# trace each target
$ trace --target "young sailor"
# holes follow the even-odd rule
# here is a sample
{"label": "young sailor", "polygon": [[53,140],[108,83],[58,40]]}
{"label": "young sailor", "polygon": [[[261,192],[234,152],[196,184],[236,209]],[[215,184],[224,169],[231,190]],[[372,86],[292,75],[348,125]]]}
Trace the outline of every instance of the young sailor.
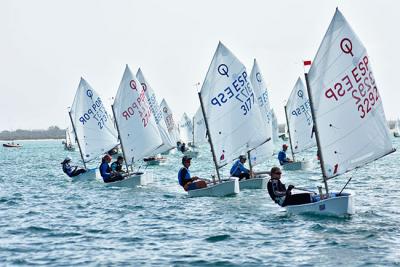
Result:
{"label": "young sailor", "polygon": [[61,161],[63,172],[66,174],[70,177],[74,177],[78,175],[86,172],[86,170],[77,166],[71,166],[70,164],[72,159],[70,158],[72,157],[67,156],[64,160],[62,163]]}
{"label": "young sailor", "polygon": [[230,170],[230,175],[234,177],[238,177],[240,182],[243,178],[248,179],[250,179],[251,174],[249,169],[248,171],[248,169],[244,167],[244,165],[247,159],[245,155],[240,155],[238,159],[233,165]]}
{"label": "young sailor", "polygon": [[112,158],[111,156],[107,154],[102,158],[102,162],[99,168],[101,176],[102,176],[104,182],[106,183],[118,181],[123,180],[124,178],[122,175],[116,172],[112,171],[111,167],[109,166],[109,162],[110,164]]}
{"label": "young sailor", "polygon": [[282,146],[282,150],[278,153],[278,158],[280,165],[282,165],[293,162],[293,160],[291,160],[291,159],[287,157],[286,153],[288,146],[287,144],[283,144]]}
{"label": "young sailor", "polygon": [[279,167],[272,167],[270,173],[271,177],[267,185],[268,192],[272,200],[279,205],[283,207],[290,205],[296,205],[305,204],[313,202],[312,194],[308,193],[291,194],[291,190],[295,187],[293,185],[289,185],[287,190],[285,185],[280,181],[282,172]]}
{"label": "young sailor", "polygon": [[111,170],[114,172],[121,173],[121,172],[125,173],[124,172],[122,169],[123,160],[124,160],[122,156],[118,156],[117,160],[112,163],[111,166]]}
{"label": "young sailor", "polygon": [[191,177],[189,170],[189,168],[191,164],[191,158],[187,156],[182,156],[182,161],[183,167],[179,170],[178,175],[178,180],[179,184],[183,187],[185,191],[193,190],[207,187],[207,183],[203,180],[197,177],[198,176]]}

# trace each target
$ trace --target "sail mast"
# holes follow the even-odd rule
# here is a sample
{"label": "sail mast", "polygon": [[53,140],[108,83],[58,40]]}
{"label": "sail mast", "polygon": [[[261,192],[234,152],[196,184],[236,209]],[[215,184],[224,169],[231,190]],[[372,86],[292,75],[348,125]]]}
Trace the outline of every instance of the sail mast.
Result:
{"label": "sail mast", "polygon": [[[201,95],[201,92],[198,92],[198,94],[200,102],[202,112],[205,123],[208,139],[211,148],[212,156],[213,154],[213,159],[215,166],[216,171],[219,182],[221,182],[218,165],[214,149],[211,136],[210,133],[208,123],[205,112],[203,102]],[[213,181],[215,185],[215,177],[213,177]]]}
{"label": "sail mast", "polygon": [[123,155],[125,163],[126,168],[129,175],[129,170],[128,165],[125,154],[125,152],[122,140],[120,137],[120,133],[117,120],[115,115],[114,106],[115,105],[111,105],[112,110],[116,127],[118,135],[119,141],[120,139],[121,148]]}
{"label": "sail mast", "polygon": [[308,75],[309,74],[305,73],[305,76],[307,91],[309,98],[310,106],[313,122],[313,128],[315,135],[317,144],[318,152],[319,150],[320,163],[323,179],[325,186],[326,194],[328,194],[328,187],[326,173],[323,158],[321,151],[321,146],[317,125],[316,117],[314,109],[313,101],[311,91],[309,84]]}
{"label": "sail mast", "polygon": [[195,120],[194,122],[194,117],[193,115],[192,122],[192,147],[195,147],[194,142],[195,144],[194,137],[194,126]]}
{"label": "sail mast", "polygon": [[70,111],[68,111],[68,112],[71,122],[73,129],[75,135],[76,141],[77,142],[81,157],[83,164],[85,169],[87,169],[86,164],[84,160],[84,159],[81,148],[77,133],[76,132],[75,126],[73,121],[72,116]]}
{"label": "sail mast", "polygon": [[289,121],[287,113],[287,107],[285,104],[284,108],[285,112],[285,116],[288,129],[289,140],[291,148],[292,158],[294,162],[295,160],[295,159],[293,147],[290,131]]}

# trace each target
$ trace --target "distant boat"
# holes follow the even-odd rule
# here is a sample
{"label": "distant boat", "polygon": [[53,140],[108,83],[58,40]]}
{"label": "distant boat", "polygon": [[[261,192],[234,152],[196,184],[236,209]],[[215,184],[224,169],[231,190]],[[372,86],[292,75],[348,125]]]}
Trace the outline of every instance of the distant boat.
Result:
{"label": "distant boat", "polygon": [[[75,151],[75,146],[73,144],[71,137],[71,131],[69,127],[66,130],[66,139],[64,143],[63,141],[64,146],[64,149],[70,151]],[[73,130],[72,133],[73,135]]]}
{"label": "distant boat", "polygon": [[23,145],[17,143],[16,145],[14,142],[9,143],[3,144],[3,147],[14,148],[19,148],[23,146]]}
{"label": "distant boat", "polygon": [[400,122],[398,119],[395,124],[395,129],[394,127],[393,133],[394,137],[400,137]]}
{"label": "distant boat", "polygon": [[311,167],[311,161],[307,160],[296,160],[294,155],[316,146],[316,141],[313,132],[313,121],[312,119],[309,101],[308,94],[300,77],[298,79],[294,87],[284,108],[285,110],[286,121],[288,128],[289,140],[291,148],[293,162],[287,163],[282,166],[284,170],[303,170]]}

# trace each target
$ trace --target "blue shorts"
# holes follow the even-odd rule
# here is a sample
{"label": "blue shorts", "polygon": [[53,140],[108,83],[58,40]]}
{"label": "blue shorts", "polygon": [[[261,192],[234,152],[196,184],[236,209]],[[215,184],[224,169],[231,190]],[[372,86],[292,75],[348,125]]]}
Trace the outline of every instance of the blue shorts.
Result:
{"label": "blue shorts", "polygon": [[195,182],[193,182],[189,184],[187,188],[188,191],[198,189],[198,188]]}

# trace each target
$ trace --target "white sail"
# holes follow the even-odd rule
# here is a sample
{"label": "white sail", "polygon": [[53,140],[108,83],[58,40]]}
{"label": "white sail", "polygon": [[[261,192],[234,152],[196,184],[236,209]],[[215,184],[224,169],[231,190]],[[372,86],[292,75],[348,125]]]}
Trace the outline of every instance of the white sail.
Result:
{"label": "white sail", "polygon": [[279,128],[277,118],[273,109],[271,109],[271,113],[272,127],[272,137],[273,143],[275,147],[279,146],[280,143],[279,138]]}
{"label": "white sail", "polygon": [[181,141],[187,144],[190,142],[190,144],[193,140],[193,125],[191,120],[186,113],[184,113],[179,123],[180,133]]}
{"label": "white sail", "polygon": [[272,132],[272,126],[271,113],[268,94],[267,88],[262,75],[256,59],[254,61],[250,76],[250,79],[253,86],[254,92],[258,102],[260,108],[262,121],[256,124],[257,128],[261,127],[265,127],[266,135],[272,139],[259,147],[250,152],[251,161],[252,165],[256,165],[260,163],[264,162],[273,155],[274,145],[273,147]]}
{"label": "white sail", "polygon": [[92,160],[118,145],[117,133],[113,123],[110,119],[101,99],[97,93],[83,78],[81,78],[70,112],[72,120],[74,124],[77,137],[79,141],[82,154],[85,162]]}
{"label": "white sail", "polygon": [[66,130],[66,147],[70,147],[72,148],[75,142],[75,137],[72,127],[68,127]]}
{"label": "white sail", "polygon": [[169,150],[175,147],[176,143],[170,136],[160,108],[154,91],[150,85],[145,78],[141,69],[139,68],[137,72],[136,76],[138,80],[141,84],[145,92],[146,97],[149,103],[151,111],[154,116],[156,122],[163,142],[163,145],[154,153],[156,154],[164,152]]}
{"label": "white sail", "polygon": [[167,103],[165,99],[164,98],[161,102],[160,106],[163,116],[165,122],[171,139],[175,144],[176,146],[176,142],[180,140],[180,137],[178,128],[173,117],[173,116],[172,112]]}
{"label": "white sail", "polygon": [[200,106],[194,116],[194,143],[197,144],[207,143],[206,132],[206,127],[203,115],[201,109],[201,107]]}
{"label": "white sail", "polygon": [[138,80],[132,73],[128,66],[126,66],[113,106],[115,117],[118,127],[121,143],[122,144],[127,163],[131,164],[135,161],[140,160],[145,157],[150,156],[162,145],[162,140],[154,117],[152,113],[143,88]]}
{"label": "white sail", "polygon": [[320,147],[325,171],[324,176],[329,178],[358,167],[390,153],[393,149],[381,99],[371,67],[371,61],[368,56],[366,49],[338,9],[335,14],[321,44],[308,74],[311,97],[316,118],[316,124],[320,143]]}
{"label": "white sail", "polygon": [[305,87],[302,81],[299,77],[290,95],[286,105],[287,121],[289,128],[289,133],[291,141],[293,153],[298,153],[303,151],[309,148],[316,146],[316,142],[315,135],[313,132],[313,124],[312,117],[308,95]]}
{"label": "white sail", "polygon": [[218,163],[221,166],[235,159],[240,155],[258,146],[267,139],[265,129],[262,128],[254,130],[256,123],[262,120],[260,111],[245,66],[220,42],[215,53],[204,81],[201,91],[201,95],[209,128],[209,132],[211,136]]}

